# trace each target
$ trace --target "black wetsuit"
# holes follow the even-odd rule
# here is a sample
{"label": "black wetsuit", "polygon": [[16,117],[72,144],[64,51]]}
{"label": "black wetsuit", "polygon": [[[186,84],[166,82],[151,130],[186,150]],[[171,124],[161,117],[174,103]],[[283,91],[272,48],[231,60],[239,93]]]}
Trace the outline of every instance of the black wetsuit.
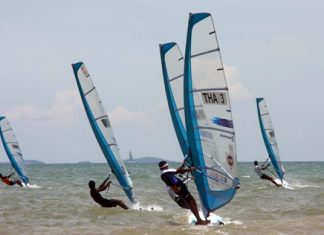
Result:
{"label": "black wetsuit", "polygon": [[103,207],[117,207],[115,206],[119,205],[119,201],[114,199],[107,199],[103,198],[99,192],[98,193],[96,189],[91,189],[90,192],[90,194],[94,201],[101,205]]}

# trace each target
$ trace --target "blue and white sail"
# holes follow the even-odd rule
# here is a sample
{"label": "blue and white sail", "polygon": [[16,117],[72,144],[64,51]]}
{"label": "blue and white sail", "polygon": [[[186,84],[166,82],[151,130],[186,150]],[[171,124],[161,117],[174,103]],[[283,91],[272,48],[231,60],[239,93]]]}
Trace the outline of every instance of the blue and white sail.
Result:
{"label": "blue and white sail", "polygon": [[184,104],[183,99],[183,94],[184,62],[184,58],[177,44],[173,42],[168,43],[160,45],[160,52],[163,76],[166,95],[169,109],[172,121],[183,156],[187,155],[189,150],[187,140],[187,134],[185,128]]}
{"label": "blue and white sail", "polygon": [[184,71],[184,99],[185,121],[187,133],[188,145],[190,146],[191,158],[192,163],[198,170],[194,172],[195,181],[203,207],[205,215],[223,206],[232,200],[235,194],[239,184],[235,137],[234,127],[227,85],[219,47],[212,18],[209,13],[198,13],[196,14],[190,14],[189,19],[186,44]]}
{"label": "blue and white sail", "polygon": [[282,181],[284,177],[285,171],[285,170],[282,163],[280,159],[279,150],[274,130],[271,119],[270,118],[270,114],[264,98],[256,98],[258,117],[261,131],[264,142],[273,167],[274,168],[278,178]]}
{"label": "blue and white sail", "polygon": [[135,203],[132,182],[129,174],[126,169],[123,161],[121,157],[117,143],[115,138],[113,132],[111,125],[106,112],[97,92],[95,87],[89,74],[84,63],[80,62],[72,65],[78,88],[80,93],[81,99],[85,109],[88,119],[98,143],[113,173],[116,177],[120,185],[131,202]]}
{"label": "blue and white sail", "polygon": [[1,138],[5,151],[12,166],[23,182],[26,186],[29,182],[29,179],[26,173],[25,168],[25,163],[18,142],[11,126],[7,118],[2,116],[1,118],[0,116],[0,134]]}

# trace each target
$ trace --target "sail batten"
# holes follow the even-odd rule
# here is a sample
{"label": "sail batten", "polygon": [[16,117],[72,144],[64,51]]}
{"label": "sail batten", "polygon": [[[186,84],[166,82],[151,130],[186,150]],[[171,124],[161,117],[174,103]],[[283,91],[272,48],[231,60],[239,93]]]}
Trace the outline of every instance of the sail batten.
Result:
{"label": "sail batten", "polygon": [[175,80],[183,77],[185,75],[182,74],[180,75],[179,75],[175,77],[170,79],[169,82],[171,82]]}
{"label": "sail batten", "polygon": [[[93,132],[102,151],[113,173],[116,177],[120,185],[131,202],[135,202],[134,194],[132,188],[132,183],[123,161],[121,158],[118,146],[115,139],[108,116],[104,108],[97,92],[90,76],[85,66],[82,62],[78,62],[80,63],[72,64],[73,69],[76,80],[81,98],[83,104],[89,121],[92,128]],[[88,91],[87,93],[84,93],[84,89]]]}
{"label": "sail batten", "polygon": [[12,128],[9,122],[6,117],[0,117],[0,134],[1,138],[5,151],[12,166],[15,170],[25,185],[29,184],[29,179],[26,173],[25,168],[25,164],[19,145],[19,143],[16,138]]}
{"label": "sail batten", "polygon": [[203,52],[197,54],[191,55],[191,59],[192,58],[204,55],[214,52],[221,50],[218,48],[215,49]]}

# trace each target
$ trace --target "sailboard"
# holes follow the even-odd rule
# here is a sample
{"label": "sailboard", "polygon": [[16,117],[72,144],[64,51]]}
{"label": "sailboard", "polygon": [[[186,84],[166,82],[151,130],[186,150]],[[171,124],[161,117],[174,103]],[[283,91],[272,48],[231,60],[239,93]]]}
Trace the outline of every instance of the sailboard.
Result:
{"label": "sailboard", "polygon": [[256,98],[257,109],[259,122],[262,135],[267,151],[273,167],[276,173],[275,177],[276,176],[282,182],[276,182],[278,183],[282,183],[284,178],[285,170],[281,161],[280,157],[279,150],[275,134],[272,122],[270,118],[270,114],[264,98]]}
{"label": "sailboard", "polygon": [[25,185],[28,185],[29,181],[29,179],[26,173],[25,168],[25,163],[18,142],[11,126],[7,118],[2,116],[0,118],[0,134],[1,138],[5,151],[12,166],[13,167],[20,178]]}
{"label": "sailboard", "polygon": [[78,88],[86,113],[94,134],[101,149],[113,173],[117,179],[120,185],[131,202],[135,204],[135,199],[134,195],[132,182],[128,172],[121,157],[117,143],[109,120],[106,112],[90,76],[86,67],[83,62],[79,62],[72,65]]}
{"label": "sailboard", "polygon": [[193,174],[196,185],[202,205],[205,218],[211,212],[225,205],[231,201],[239,187],[238,166],[236,152],[235,134],[228,90],[223,64],[212,18],[209,13],[198,13],[189,15],[184,64],[184,103],[185,123],[187,134],[188,145],[190,149],[189,154],[192,163],[197,169]]}

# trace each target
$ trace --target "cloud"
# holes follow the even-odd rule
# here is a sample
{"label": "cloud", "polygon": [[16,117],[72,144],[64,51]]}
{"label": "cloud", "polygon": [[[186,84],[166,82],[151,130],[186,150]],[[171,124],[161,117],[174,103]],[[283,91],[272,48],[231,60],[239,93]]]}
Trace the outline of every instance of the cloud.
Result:
{"label": "cloud", "polygon": [[[191,64],[192,68],[192,76],[200,81],[197,87],[202,88],[210,88],[211,85],[223,87],[225,84],[222,79],[214,80],[212,81],[204,78],[222,78],[222,71],[216,70],[222,66],[219,60],[215,60],[214,56],[207,56],[204,58],[200,58],[196,60],[193,59]],[[228,65],[223,65],[227,83],[231,99],[240,101],[245,100],[243,101],[249,100],[253,97],[246,87],[238,80],[236,78],[239,74],[238,70],[236,67]]]}
{"label": "cloud", "polygon": [[252,99],[254,97],[253,96],[249,91],[243,84],[242,82],[236,79],[239,73],[237,68],[233,66],[228,65],[224,65],[224,69],[228,85],[229,88],[229,92],[231,99],[239,101],[242,100],[247,101]]}
{"label": "cloud", "polygon": [[132,123],[137,125],[141,125],[145,126],[152,127],[157,125],[156,118],[154,117],[159,116],[160,112],[165,112],[167,107],[165,102],[154,107],[141,112],[137,111],[133,112],[128,110],[124,107],[121,106],[116,108],[110,112],[109,113],[109,117],[113,125],[119,125],[130,124]]}
{"label": "cloud", "polygon": [[20,106],[13,107],[13,108],[6,112],[7,116],[12,120],[38,121],[45,122],[57,122],[68,125],[75,120],[78,114],[80,109],[81,103],[78,93],[75,91],[66,90],[68,91],[63,91],[56,93],[54,102],[52,104],[49,109],[42,109],[33,104],[29,104]]}

